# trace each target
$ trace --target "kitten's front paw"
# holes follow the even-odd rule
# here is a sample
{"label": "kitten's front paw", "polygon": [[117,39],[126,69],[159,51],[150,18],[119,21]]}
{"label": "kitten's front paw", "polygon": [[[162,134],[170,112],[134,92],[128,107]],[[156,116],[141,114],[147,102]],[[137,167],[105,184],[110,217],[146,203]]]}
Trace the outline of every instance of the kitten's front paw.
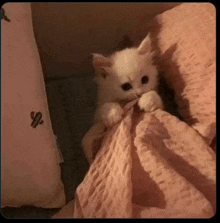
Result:
{"label": "kitten's front paw", "polygon": [[101,111],[102,109],[101,116],[102,121],[106,127],[111,127],[121,121],[124,114],[124,112],[122,108],[119,104],[115,103],[107,103],[103,105],[102,106]]}
{"label": "kitten's front paw", "polygon": [[157,93],[158,92],[152,91],[150,91],[142,95],[138,102],[138,105],[140,109],[145,111],[146,112],[150,112],[155,110],[159,108],[163,109],[163,105],[162,101],[160,97]]}

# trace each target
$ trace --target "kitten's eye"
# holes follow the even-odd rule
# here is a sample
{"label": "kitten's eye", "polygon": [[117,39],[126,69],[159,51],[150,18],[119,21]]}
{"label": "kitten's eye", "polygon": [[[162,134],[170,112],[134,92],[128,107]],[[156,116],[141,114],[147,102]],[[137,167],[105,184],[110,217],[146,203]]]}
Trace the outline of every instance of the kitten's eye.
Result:
{"label": "kitten's eye", "polygon": [[149,76],[143,76],[141,80],[141,83],[144,84],[148,83],[149,78],[147,77]]}
{"label": "kitten's eye", "polygon": [[122,83],[121,88],[125,91],[127,91],[131,89],[132,88],[131,84],[127,83],[123,84]]}

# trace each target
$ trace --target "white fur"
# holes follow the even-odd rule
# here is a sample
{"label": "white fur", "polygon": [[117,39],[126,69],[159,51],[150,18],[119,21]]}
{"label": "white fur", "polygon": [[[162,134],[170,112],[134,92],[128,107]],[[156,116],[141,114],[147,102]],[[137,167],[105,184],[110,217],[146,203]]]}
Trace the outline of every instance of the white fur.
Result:
{"label": "white fur", "polygon": [[163,104],[161,99],[159,95],[154,91],[149,91],[151,92],[144,93],[141,97],[138,102],[138,105],[140,109],[145,111],[146,112],[151,112],[155,110],[160,108],[163,109]]}
{"label": "white fur", "polygon": [[99,107],[98,110],[97,114],[99,114],[99,117],[96,117],[96,121],[97,120],[99,119],[105,126],[112,126],[119,122],[122,118],[124,113],[122,107],[117,103],[105,103]]}
{"label": "white fur", "polygon": [[[95,116],[95,122],[102,122],[108,127],[110,127],[121,120],[123,115],[122,105],[126,104],[125,103],[141,97],[139,104],[145,111],[146,106],[143,100],[154,102],[155,98],[147,100],[147,96],[142,97],[140,96],[144,94],[153,90],[156,90],[158,81],[157,78],[158,74],[157,71],[156,66],[152,64],[151,41],[148,35],[142,42],[138,48],[128,48],[121,51],[115,53],[108,57],[98,54],[93,54],[93,64],[96,72],[96,76],[95,80],[98,85],[98,105]],[[120,86],[125,83],[130,83],[133,87],[128,91],[124,91]],[[140,79],[144,76],[148,76],[149,80],[148,84],[142,84]]]}

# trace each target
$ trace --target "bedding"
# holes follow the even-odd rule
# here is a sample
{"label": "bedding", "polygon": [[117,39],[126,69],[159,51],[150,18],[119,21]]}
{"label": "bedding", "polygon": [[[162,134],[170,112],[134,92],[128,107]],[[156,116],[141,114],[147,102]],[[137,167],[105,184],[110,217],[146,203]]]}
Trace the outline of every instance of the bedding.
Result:
{"label": "bedding", "polygon": [[126,114],[122,121],[111,129],[106,130],[102,125],[92,126],[87,134],[94,134],[94,141],[88,144],[88,148],[83,148],[88,158],[92,150],[95,157],[86,176],[83,181],[78,187],[75,194],[75,198],[53,217],[58,218],[66,217],[71,218],[210,218],[215,214],[216,208],[216,155],[210,145],[216,133],[215,124],[216,126],[215,81],[216,76],[215,69],[215,7],[209,3],[184,3],[156,17],[153,24],[157,25],[150,31],[155,40],[154,46],[158,55],[158,59],[161,63],[159,68],[176,94],[176,102],[183,121],[165,111],[159,109],[150,113],[139,112],[135,101],[125,107]]}
{"label": "bedding", "polygon": [[152,28],[151,32],[155,39],[155,48],[157,52],[160,71],[175,93],[178,110],[185,121],[202,135],[209,146],[216,135],[216,10],[214,5],[210,3],[184,3],[171,10],[169,10],[157,16],[152,24]]}
{"label": "bedding", "polygon": [[215,212],[216,181],[215,170],[216,172],[215,154],[198,133],[184,122],[166,112],[159,109],[151,113],[139,112],[135,104],[127,113],[122,122],[107,131],[103,130],[104,138],[100,137],[102,142],[100,150],[93,161],[87,174],[82,183],[78,186],[75,196],[75,202],[72,202],[65,207],[67,211],[56,214],[54,217],[95,218],[209,218],[213,216]]}
{"label": "bedding", "polygon": [[186,124],[175,117],[159,109],[151,113],[141,113],[131,109],[121,123],[106,133],[102,143],[101,149],[91,166],[87,175],[81,185],[77,189],[74,217],[104,217],[109,218],[114,217],[122,218],[141,217],[145,218],[162,217],[178,217],[182,218],[189,217],[211,217],[215,211],[215,153],[207,145],[197,132]]}
{"label": "bedding", "polygon": [[1,9],[2,14],[1,25],[1,64],[1,87],[2,91],[1,110],[1,119],[2,123],[1,128],[2,131],[1,140],[1,207],[7,207],[34,206],[44,208],[57,208],[62,207],[65,203],[64,187],[61,180],[60,159],[53,132],[48,107],[43,75],[38,52],[34,37],[32,23],[30,3],[5,3]]}

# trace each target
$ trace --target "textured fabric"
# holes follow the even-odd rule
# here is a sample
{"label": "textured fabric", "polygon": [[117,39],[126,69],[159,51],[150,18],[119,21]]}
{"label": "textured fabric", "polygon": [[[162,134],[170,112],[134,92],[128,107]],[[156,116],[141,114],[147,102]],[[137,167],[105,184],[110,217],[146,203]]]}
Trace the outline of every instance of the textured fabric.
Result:
{"label": "textured fabric", "polygon": [[[130,174],[131,174],[131,155],[131,140],[130,135],[131,123],[127,117],[120,126],[115,126],[112,131],[109,132],[103,142],[104,147],[95,160],[83,182],[77,189],[77,194],[79,205],[77,202],[75,206],[80,205],[83,214],[81,217],[104,217],[108,218],[113,217],[132,217],[131,195],[132,189]],[[91,202],[93,202],[92,207],[88,202],[88,197],[92,197]],[[75,212],[75,217],[80,217],[77,212]],[[123,200],[123,205],[121,205],[120,210],[118,207]],[[122,166],[118,163],[119,159]],[[122,140],[116,140],[114,139],[124,139]]]}
{"label": "textured fabric", "polygon": [[216,134],[216,48],[216,11],[214,6],[210,3],[185,3],[170,10],[165,12],[155,18],[157,25],[152,28],[152,35],[155,35],[157,40],[157,46],[160,56],[159,61],[163,74],[175,92],[179,111],[187,123],[195,127],[205,139],[209,145]]}
{"label": "textured fabric", "polygon": [[[39,207],[49,208],[62,207],[65,203],[65,199],[64,188],[61,179],[61,175],[58,151],[56,147],[49,114],[43,76],[39,57],[34,37],[32,24],[30,3],[7,3],[2,6],[4,8],[5,14],[11,21],[1,20],[1,46],[2,54],[1,80],[2,98],[1,102],[2,110],[2,130],[1,153],[1,203],[2,207],[8,206],[17,207],[24,205],[33,205]],[[42,115],[41,118],[37,113]]]}
{"label": "textured fabric", "polygon": [[145,114],[142,120],[136,125],[131,126],[132,120],[131,112],[123,121],[109,132],[103,142],[100,153],[99,152],[82,184],[77,188],[77,195],[78,201],[75,205],[82,210],[79,212],[75,211],[74,217],[116,217],[114,218],[132,217],[212,217],[212,204],[215,209],[215,154],[195,131],[186,124],[165,112],[158,110],[152,114]]}
{"label": "textured fabric", "polygon": [[216,172],[215,154],[196,131],[183,122],[171,115],[161,110],[150,113],[141,114],[137,112],[133,114],[131,109],[121,123],[117,125],[105,135],[101,148],[96,157],[83,181],[77,189],[75,197],[74,210],[69,208],[73,212],[62,212],[61,215],[57,214],[56,217],[62,217],[66,216],[78,218],[168,218],[194,218],[192,217],[201,218],[214,216],[215,208]]}

